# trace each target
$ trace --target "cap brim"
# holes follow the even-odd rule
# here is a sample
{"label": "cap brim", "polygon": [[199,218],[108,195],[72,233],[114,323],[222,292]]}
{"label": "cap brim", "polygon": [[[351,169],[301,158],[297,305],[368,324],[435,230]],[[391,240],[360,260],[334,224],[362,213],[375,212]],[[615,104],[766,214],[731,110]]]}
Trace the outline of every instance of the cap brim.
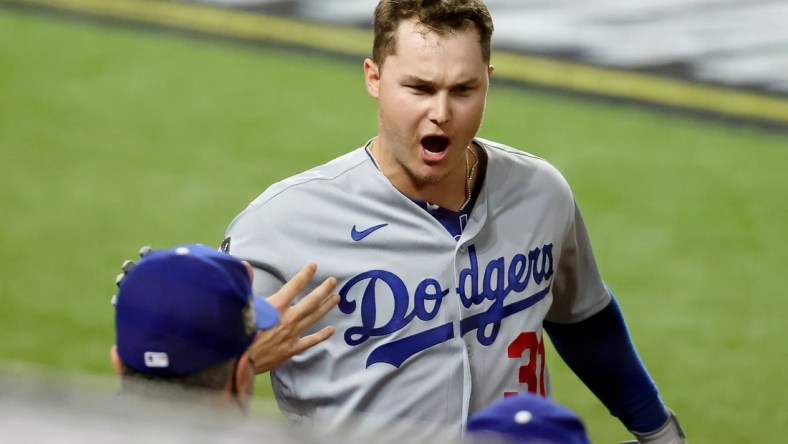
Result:
{"label": "cap brim", "polygon": [[256,315],[257,327],[258,329],[263,330],[271,328],[279,322],[280,316],[278,310],[263,298],[256,295],[254,297],[254,306]]}

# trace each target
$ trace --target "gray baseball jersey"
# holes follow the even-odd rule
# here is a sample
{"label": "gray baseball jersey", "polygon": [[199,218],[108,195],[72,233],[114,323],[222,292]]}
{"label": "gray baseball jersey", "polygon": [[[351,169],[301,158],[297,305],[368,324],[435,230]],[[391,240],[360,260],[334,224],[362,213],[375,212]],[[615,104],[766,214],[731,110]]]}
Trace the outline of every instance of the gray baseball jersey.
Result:
{"label": "gray baseball jersey", "polygon": [[314,328],[335,325],[336,333],[331,339],[295,357],[272,372],[272,383],[278,403],[285,415],[297,422],[313,421],[328,427],[352,426],[373,429],[399,418],[422,421],[416,435],[446,427],[461,430],[470,414],[513,391],[547,392],[542,326],[543,319],[564,323],[581,321],[605,307],[611,301],[595,264],[586,230],[568,185],[559,172],[544,160],[500,144],[476,138],[488,157],[486,177],[460,239],[456,241],[432,215],[395,189],[362,147],[330,162],[272,185],[232,222],[228,230],[230,253],[255,265],[255,292],[272,295],[306,263],[314,260],[319,266],[310,289],[331,275],[338,279],[339,305]]}

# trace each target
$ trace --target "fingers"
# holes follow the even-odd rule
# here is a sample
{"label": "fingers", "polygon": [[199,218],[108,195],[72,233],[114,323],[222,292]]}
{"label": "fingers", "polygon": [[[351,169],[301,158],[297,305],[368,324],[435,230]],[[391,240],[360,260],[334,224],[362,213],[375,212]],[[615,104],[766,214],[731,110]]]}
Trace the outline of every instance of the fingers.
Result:
{"label": "fingers", "polygon": [[128,274],[136,267],[136,263],[132,260],[125,260],[121,267],[122,272],[116,276],[115,284],[119,287],[123,281]]}
{"label": "fingers", "polygon": [[304,289],[315,273],[318,266],[314,263],[308,263],[291,279],[278,291],[267,300],[278,309],[282,313]]}
{"label": "fingers", "polygon": [[330,338],[334,333],[336,329],[332,326],[328,326],[315,333],[305,336],[300,339],[297,345],[295,350],[295,354],[298,354]]}
{"label": "fingers", "polygon": [[[296,304],[291,307],[292,316],[299,318],[307,316],[311,313],[319,310],[322,304],[333,296],[332,291],[337,286],[337,281],[334,277],[329,277]],[[328,307],[329,310],[334,307]]]}
{"label": "fingers", "polygon": [[263,373],[277,367],[290,358],[330,338],[335,333],[335,327],[328,326],[315,333],[300,338],[300,331],[296,332],[291,329],[272,329],[260,331],[251,347],[251,352],[256,374]]}
{"label": "fingers", "polygon": [[[116,275],[115,282],[116,286],[120,287],[122,283],[128,274],[136,267],[137,263],[132,260],[125,260],[120,268],[122,272]],[[153,251],[149,244],[140,248],[139,253],[140,258],[142,258]],[[117,305],[117,294],[113,294],[111,299],[111,303],[113,306]]]}
{"label": "fingers", "polygon": [[315,263],[310,263],[305,266],[277,292],[267,300],[278,309],[281,315],[279,323],[271,329],[260,331],[252,346],[253,358],[257,374],[273,369],[290,358],[330,338],[335,332],[334,326],[326,326],[315,332],[301,337],[304,332],[312,327],[339,304],[340,296],[332,292],[337,285],[337,279],[330,276],[293,305],[293,301],[302,293],[316,273],[317,267]]}
{"label": "fingers", "polygon": [[[132,260],[125,260],[121,267],[122,272],[116,276],[116,285],[119,287],[125,278],[134,268],[138,264]],[[140,259],[144,257],[153,251],[149,244],[140,248],[139,253]]]}
{"label": "fingers", "polygon": [[[316,290],[292,307],[296,328],[303,331],[311,326],[321,319],[325,315],[338,305],[340,298],[339,294],[333,293],[324,295]],[[302,306],[305,302],[309,306]]]}

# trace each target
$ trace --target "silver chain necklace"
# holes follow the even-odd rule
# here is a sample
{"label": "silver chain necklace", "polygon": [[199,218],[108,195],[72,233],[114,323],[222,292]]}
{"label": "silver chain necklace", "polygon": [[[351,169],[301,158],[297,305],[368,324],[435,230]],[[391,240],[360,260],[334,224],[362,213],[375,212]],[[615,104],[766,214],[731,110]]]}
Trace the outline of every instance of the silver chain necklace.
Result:
{"label": "silver chain necklace", "polygon": [[[478,163],[478,158],[473,149],[472,150],[469,144],[466,148],[465,158],[466,168],[466,180],[465,193],[466,199],[460,208],[460,210],[464,209],[470,201],[472,196],[472,192],[471,187]],[[468,152],[472,154],[474,158],[474,162],[473,165],[469,167]]]}
{"label": "silver chain necklace", "polygon": [[[464,209],[470,201],[472,196],[471,190],[471,186],[478,164],[478,157],[470,146],[466,146],[465,157],[466,176],[465,185],[465,202],[461,205],[460,210]],[[375,157],[372,150],[377,140],[376,138],[369,145],[366,150],[369,154],[376,168],[382,173],[383,173],[381,166]],[[468,151],[474,156],[474,161],[472,166],[470,165],[468,157]]]}

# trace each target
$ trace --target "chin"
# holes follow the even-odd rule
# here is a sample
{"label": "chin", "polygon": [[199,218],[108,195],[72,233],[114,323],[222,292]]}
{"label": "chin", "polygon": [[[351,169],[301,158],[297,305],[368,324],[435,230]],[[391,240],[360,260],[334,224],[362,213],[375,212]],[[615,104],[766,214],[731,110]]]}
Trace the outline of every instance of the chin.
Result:
{"label": "chin", "polygon": [[437,185],[447,177],[447,173],[434,171],[436,169],[431,167],[425,167],[422,171],[418,172],[411,171],[411,177],[418,183],[422,185]]}

